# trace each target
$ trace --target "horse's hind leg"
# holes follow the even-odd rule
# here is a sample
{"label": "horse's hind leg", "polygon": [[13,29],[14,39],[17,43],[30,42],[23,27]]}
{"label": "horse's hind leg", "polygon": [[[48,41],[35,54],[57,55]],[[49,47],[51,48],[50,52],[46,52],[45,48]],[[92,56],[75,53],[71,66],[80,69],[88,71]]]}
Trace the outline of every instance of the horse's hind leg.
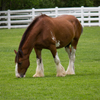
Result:
{"label": "horse's hind leg", "polygon": [[67,69],[66,74],[75,74],[75,70],[74,65],[75,57],[76,47],[72,46],[70,49],[70,46],[66,46],[68,47],[65,47],[66,52],[68,53],[69,59],[69,64]]}
{"label": "horse's hind leg", "polygon": [[57,77],[62,76],[62,77],[66,75],[66,72],[63,66],[62,66],[59,58],[58,55],[55,45],[51,45],[53,46],[50,46],[50,48],[52,55],[53,55],[56,66],[57,70],[57,76],[56,74]]}
{"label": "horse's hind leg", "polygon": [[43,64],[41,56],[41,50],[39,50],[35,49],[37,60],[37,64],[36,73],[32,76],[35,77],[44,77],[44,71]]}

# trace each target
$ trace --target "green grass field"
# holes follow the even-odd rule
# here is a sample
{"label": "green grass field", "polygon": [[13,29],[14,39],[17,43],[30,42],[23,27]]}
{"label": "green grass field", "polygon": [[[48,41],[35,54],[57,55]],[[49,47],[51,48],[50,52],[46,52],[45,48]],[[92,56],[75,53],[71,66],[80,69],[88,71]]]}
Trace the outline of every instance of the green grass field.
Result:
{"label": "green grass field", "polygon": [[[76,75],[70,75],[63,77],[56,77],[56,69],[53,57],[49,50],[44,50],[42,51],[42,55],[44,66],[45,77],[41,78],[32,78],[33,74],[35,74],[36,64],[36,56],[34,50],[32,52],[30,56],[30,64],[31,62],[29,69],[27,70],[26,77],[24,78],[16,78],[15,75],[15,64],[14,62],[15,58],[14,49],[18,50],[18,48],[23,32],[24,34],[25,29],[9,29],[11,30],[5,29],[0,29],[0,100],[100,100],[100,27],[84,27],[84,29],[83,34],[82,34],[77,47],[75,63],[75,67]],[[58,54],[61,62],[65,69],[67,69],[68,63],[69,62],[67,53],[65,52],[64,48],[58,50]]]}

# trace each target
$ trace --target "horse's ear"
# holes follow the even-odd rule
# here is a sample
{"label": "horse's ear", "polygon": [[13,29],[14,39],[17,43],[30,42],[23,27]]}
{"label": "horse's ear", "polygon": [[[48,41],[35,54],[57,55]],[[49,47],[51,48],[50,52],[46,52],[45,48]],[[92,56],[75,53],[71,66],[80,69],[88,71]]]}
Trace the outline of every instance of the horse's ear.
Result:
{"label": "horse's ear", "polygon": [[24,56],[24,55],[22,51],[23,50],[19,50],[18,52],[21,58],[22,57]]}
{"label": "horse's ear", "polygon": [[17,54],[17,52],[18,51],[14,50],[15,54]]}

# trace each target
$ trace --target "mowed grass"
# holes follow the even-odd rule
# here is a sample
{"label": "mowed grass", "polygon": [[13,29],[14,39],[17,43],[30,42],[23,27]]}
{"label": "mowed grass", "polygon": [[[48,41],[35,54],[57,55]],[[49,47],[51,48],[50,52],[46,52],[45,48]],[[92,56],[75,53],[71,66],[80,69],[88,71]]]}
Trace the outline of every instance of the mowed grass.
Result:
{"label": "mowed grass", "polygon": [[[41,78],[32,78],[33,74],[35,74],[36,66],[36,56],[34,50],[32,52],[30,56],[30,64],[31,62],[29,69],[27,70],[26,77],[24,78],[16,78],[15,75],[15,64],[14,62],[15,58],[14,49],[18,50],[18,48],[23,32],[24,34],[25,29],[9,29],[11,30],[5,29],[0,29],[0,100],[100,100],[100,27],[84,27],[84,29],[83,33],[80,38],[77,48],[76,54],[75,65],[75,70],[76,74],[74,75],[68,75],[64,77],[56,77],[56,69],[53,57],[49,50],[43,50],[42,52],[42,56],[44,65],[44,69],[45,77]],[[65,51],[63,47],[62,49],[58,49],[58,54],[61,62],[65,69],[67,69],[68,63],[69,62],[67,53]]]}

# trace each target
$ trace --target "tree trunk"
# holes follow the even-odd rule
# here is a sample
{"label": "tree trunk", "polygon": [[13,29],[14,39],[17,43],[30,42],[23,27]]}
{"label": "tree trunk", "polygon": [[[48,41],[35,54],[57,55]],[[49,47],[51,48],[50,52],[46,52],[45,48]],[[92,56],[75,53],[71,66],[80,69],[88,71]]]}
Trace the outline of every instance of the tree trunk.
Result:
{"label": "tree trunk", "polygon": [[0,11],[6,10],[6,0],[0,0],[1,4]]}

